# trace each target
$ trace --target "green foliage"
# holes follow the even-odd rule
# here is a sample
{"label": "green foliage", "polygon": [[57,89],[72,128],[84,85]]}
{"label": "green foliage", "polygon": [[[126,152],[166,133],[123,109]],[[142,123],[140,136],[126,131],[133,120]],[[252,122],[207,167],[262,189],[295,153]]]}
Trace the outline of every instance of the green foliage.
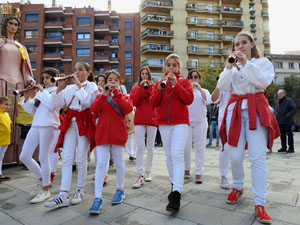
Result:
{"label": "green foliage", "polygon": [[285,89],[287,97],[292,98],[294,101],[298,109],[299,107],[300,109],[300,100],[299,96],[300,92],[300,78],[295,75],[290,75],[290,76],[285,78],[285,84],[283,85],[283,89]]}
{"label": "green foliage", "polygon": [[216,86],[217,82],[217,78],[220,74],[222,72],[222,68],[218,65],[212,68],[209,64],[207,64],[203,66],[200,71],[202,79],[201,84],[202,87],[208,90],[209,90],[210,93],[212,93]]}

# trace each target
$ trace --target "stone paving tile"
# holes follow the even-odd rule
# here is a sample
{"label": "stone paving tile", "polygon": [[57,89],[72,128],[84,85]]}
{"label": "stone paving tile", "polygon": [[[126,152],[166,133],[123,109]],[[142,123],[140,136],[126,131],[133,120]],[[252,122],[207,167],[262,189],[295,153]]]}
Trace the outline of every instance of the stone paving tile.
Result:
{"label": "stone paving tile", "polygon": [[3,223],[11,220],[11,217],[5,213],[0,211],[0,224],[2,224]]}
{"label": "stone paving tile", "polygon": [[60,224],[63,225],[105,225],[107,224],[94,219],[93,216],[79,216],[81,217],[77,217],[69,221],[62,223]]}
{"label": "stone paving tile", "polygon": [[155,212],[148,211],[143,209],[138,209],[110,223],[112,225],[197,225],[197,223],[188,221],[186,220],[179,219],[176,217],[172,216],[168,216]]}
{"label": "stone paving tile", "polygon": [[0,225],[24,225],[16,220],[10,219],[12,220],[7,221],[3,221],[3,223],[1,220]]}

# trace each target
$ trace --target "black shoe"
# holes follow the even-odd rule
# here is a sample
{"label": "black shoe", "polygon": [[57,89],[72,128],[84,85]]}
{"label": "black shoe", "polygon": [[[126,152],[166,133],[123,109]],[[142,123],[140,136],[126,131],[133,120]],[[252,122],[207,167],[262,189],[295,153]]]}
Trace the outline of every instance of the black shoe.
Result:
{"label": "black shoe", "polygon": [[131,161],[135,160],[136,158],[132,156],[130,156],[129,159]]}
{"label": "black shoe", "polygon": [[76,164],[74,165],[72,165],[72,170],[73,172],[76,171],[77,167],[76,169]]}
{"label": "black shoe", "polygon": [[293,148],[289,148],[287,152],[288,153],[295,153]]}
{"label": "black shoe", "polygon": [[286,153],[286,149],[282,149],[282,148],[278,150],[278,152],[282,152]]}
{"label": "black shoe", "polygon": [[181,194],[177,191],[175,191],[170,193],[170,198],[169,203],[166,207],[166,210],[172,212],[178,212],[180,207]]}

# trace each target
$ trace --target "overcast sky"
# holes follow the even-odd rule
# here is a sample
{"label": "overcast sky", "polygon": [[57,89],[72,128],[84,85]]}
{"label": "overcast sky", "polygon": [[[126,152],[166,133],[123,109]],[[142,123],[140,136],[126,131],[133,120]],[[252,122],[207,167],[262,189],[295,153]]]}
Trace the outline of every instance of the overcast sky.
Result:
{"label": "overcast sky", "polygon": [[[300,0],[269,0],[269,13],[270,33],[271,49],[271,53],[284,53],[285,51],[300,50],[300,28],[299,30],[300,22]],[[62,4],[65,6],[79,7],[90,6],[98,9],[107,10],[107,0],[56,0],[58,6]],[[111,0],[112,4],[112,9],[118,12],[136,12],[139,10],[139,6],[140,0]],[[43,3],[47,6],[51,6],[52,0],[31,0],[31,3]],[[0,0],[1,3],[6,3],[7,1]],[[8,1],[11,2],[16,2],[14,1]],[[28,0],[24,0],[25,2]]]}

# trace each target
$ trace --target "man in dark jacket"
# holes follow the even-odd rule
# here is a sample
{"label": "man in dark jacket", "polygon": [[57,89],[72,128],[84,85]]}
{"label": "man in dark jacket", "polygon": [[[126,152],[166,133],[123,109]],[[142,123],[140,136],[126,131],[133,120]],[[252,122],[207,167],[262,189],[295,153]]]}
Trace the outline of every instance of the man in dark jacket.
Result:
{"label": "man in dark jacket", "polygon": [[[294,142],[293,135],[292,131],[293,117],[296,114],[297,110],[296,106],[294,102],[291,98],[286,97],[286,93],[285,90],[281,89],[278,92],[278,100],[276,108],[276,118],[280,129],[281,135],[281,149],[278,150],[278,152],[281,152],[294,153]],[[286,136],[287,135],[288,137],[288,143],[289,147],[287,151]]]}

